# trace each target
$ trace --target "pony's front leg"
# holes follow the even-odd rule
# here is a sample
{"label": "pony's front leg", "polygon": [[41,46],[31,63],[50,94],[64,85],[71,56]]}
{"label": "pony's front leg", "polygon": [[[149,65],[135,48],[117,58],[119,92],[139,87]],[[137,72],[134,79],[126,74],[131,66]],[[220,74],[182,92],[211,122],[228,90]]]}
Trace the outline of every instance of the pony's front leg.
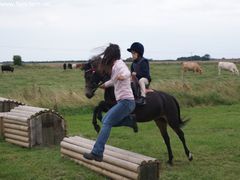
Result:
{"label": "pony's front leg", "polygon": [[100,127],[97,123],[97,116],[99,113],[99,108],[100,106],[99,105],[95,107],[94,110],[92,121],[92,123],[96,132],[99,133],[100,131]]}
{"label": "pony's front leg", "polygon": [[115,104],[110,104],[105,102],[107,101],[101,101],[94,109],[94,111],[92,123],[94,126],[95,130],[99,133],[100,129],[100,127],[97,123],[97,119],[99,119],[101,122],[103,117],[102,116],[103,111],[104,112],[106,112]]}
{"label": "pony's front leg", "polygon": [[98,108],[96,114],[97,112],[97,119],[101,121],[102,121],[103,117],[102,113],[105,112],[106,112],[110,109],[110,105],[105,102],[106,101],[102,101],[98,104]]}

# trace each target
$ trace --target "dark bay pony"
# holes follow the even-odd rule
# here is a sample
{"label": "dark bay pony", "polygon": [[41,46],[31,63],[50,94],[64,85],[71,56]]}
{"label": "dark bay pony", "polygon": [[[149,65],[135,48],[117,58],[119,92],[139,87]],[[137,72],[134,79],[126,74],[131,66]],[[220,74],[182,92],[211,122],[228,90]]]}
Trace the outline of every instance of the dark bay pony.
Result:
{"label": "dark bay pony", "polygon": [[[180,116],[180,108],[178,103],[176,99],[172,96],[164,92],[152,90],[154,91],[147,93],[146,98],[146,105],[142,106],[137,106],[133,113],[136,115],[137,122],[146,122],[154,120],[161,133],[167,147],[169,159],[167,163],[172,164],[173,162],[173,156],[171,147],[170,143],[170,139],[167,130],[167,124],[173,129],[178,136],[182,143],[187,157],[190,162],[193,158],[192,155],[187,146],[185,141],[184,134],[181,128],[186,122],[187,120],[183,121]],[[88,61],[88,63],[82,65],[82,69],[84,70],[85,86],[85,94],[88,98],[92,98],[94,95],[94,93],[100,85],[109,79],[110,77],[103,73],[99,69],[99,64],[101,60],[101,57],[97,56]],[[105,89],[104,100],[99,103],[94,109],[93,120],[92,122],[96,131],[99,132],[101,127],[97,124],[97,118],[101,120],[102,118],[102,112],[106,112],[116,103],[113,86]]]}

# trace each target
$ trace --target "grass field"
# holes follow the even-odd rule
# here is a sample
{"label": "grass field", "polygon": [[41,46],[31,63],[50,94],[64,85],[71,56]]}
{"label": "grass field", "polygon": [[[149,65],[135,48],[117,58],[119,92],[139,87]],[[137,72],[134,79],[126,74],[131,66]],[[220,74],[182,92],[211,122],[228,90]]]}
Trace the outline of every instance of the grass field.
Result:
{"label": "grass field", "polygon": [[[169,129],[172,147],[174,155],[174,166],[170,167],[165,163],[167,160],[167,150],[158,130],[153,122],[139,124],[139,133],[135,134],[132,130],[125,127],[117,128],[113,128],[108,143],[115,146],[157,158],[161,161],[161,179],[238,179],[240,175],[239,169],[240,159],[240,145],[239,141],[240,135],[240,77],[233,76],[228,72],[223,72],[223,75],[217,77],[217,71],[216,64],[211,63],[203,64],[204,75],[195,75],[189,71],[182,80],[179,64],[151,64],[153,80],[151,86],[152,88],[165,91],[176,96],[180,103],[183,116],[191,117],[191,121],[184,127],[185,136],[189,147],[193,154],[194,160],[190,163],[185,156],[182,145],[173,131]],[[44,66],[27,66],[16,68],[16,72],[0,74],[0,97],[7,97],[19,100],[29,104],[42,107],[57,108],[67,121],[69,135],[80,135],[88,138],[95,139],[97,135],[91,125],[91,112],[93,107],[102,97],[102,93],[100,89],[94,98],[90,100],[86,99],[84,95],[84,82],[81,71],[75,70],[63,72],[60,68]],[[59,147],[25,149],[5,142],[0,139],[0,179],[107,179],[101,176],[60,156]]]}
{"label": "grass field", "polygon": [[[97,91],[97,95],[91,100],[87,99],[84,95],[84,86],[83,73],[79,70],[69,70],[65,72],[59,67],[47,66],[27,66],[16,68],[15,73],[0,73],[0,82],[1,86],[0,91],[0,95],[6,97],[17,99],[26,103],[33,105],[47,107],[51,108],[57,105],[57,107],[74,107],[91,107],[93,106],[102,99],[102,91]],[[240,102],[240,78],[231,74],[230,72],[223,71],[222,75],[218,76],[216,63],[206,63],[202,64],[204,73],[201,75],[194,74],[191,72],[187,72],[182,79],[180,64],[163,64],[155,63],[151,65],[151,70],[152,80],[151,87],[157,90],[161,90],[169,93],[177,97],[181,105],[185,107],[192,107],[198,105],[210,105],[235,104]]]}

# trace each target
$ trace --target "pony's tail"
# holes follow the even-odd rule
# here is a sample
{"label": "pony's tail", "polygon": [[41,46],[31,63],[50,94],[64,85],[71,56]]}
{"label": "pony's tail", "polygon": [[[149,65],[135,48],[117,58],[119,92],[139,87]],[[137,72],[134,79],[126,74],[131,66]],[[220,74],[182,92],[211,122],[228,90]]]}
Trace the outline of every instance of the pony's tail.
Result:
{"label": "pony's tail", "polygon": [[180,118],[180,128],[182,128],[192,119],[190,118],[182,118],[184,119]]}
{"label": "pony's tail", "polygon": [[177,107],[178,111],[179,122],[180,128],[184,127],[187,123],[189,120],[190,122],[190,118],[181,118],[180,109],[179,103],[177,101],[173,96],[173,98]]}

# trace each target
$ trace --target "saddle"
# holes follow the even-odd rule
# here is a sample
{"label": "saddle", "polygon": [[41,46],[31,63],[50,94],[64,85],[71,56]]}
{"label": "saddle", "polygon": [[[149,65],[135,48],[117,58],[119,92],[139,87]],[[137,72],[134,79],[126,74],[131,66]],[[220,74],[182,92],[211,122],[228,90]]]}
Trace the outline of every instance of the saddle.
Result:
{"label": "saddle", "polygon": [[[135,100],[137,101],[141,96],[141,89],[137,78],[135,77],[137,76],[132,76],[131,86]],[[146,93],[151,92],[153,92],[153,90],[149,88],[150,84],[150,81],[149,83],[146,87]]]}

